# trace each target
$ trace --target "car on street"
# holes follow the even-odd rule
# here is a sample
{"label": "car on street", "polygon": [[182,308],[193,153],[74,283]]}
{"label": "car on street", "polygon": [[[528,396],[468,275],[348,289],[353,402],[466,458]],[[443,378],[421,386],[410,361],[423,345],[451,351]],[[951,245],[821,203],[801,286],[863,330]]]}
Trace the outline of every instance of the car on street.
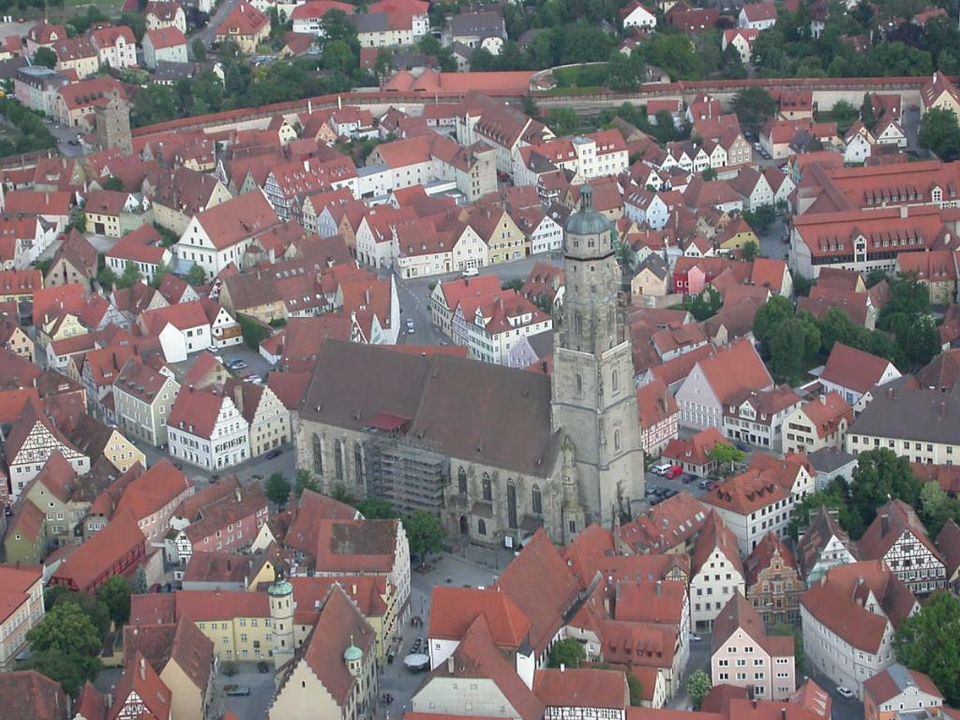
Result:
{"label": "car on street", "polygon": [[664,476],[669,471],[671,467],[670,463],[661,463],[653,466],[650,470],[653,474],[660,476]]}
{"label": "car on street", "polygon": [[854,697],[854,692],[850,689],[844,686],[839,686],[836,688],[836,692],[843,697],[849,699]]}
{"label": "car on street", "polygon": [[244,369],[247,367],[247,363],[243,359],[237,358],[227,362],[226,367],[231,371]]}
{"label": "car on street", "polygon": [[282,454],[282,451],[278,449],[274,449],[265,454],[266,459],[270,460],[274,459],[278,457]]}
{"label": "car on street", "polygon": [[679,494],[679,491],[675,489],[669,489],[664,495],[664,499],[667,499],[675,496]]}
{"label": "car on street", "polygon": [[250,687],[233,684],[224,685],[224,695],[231,697],[245,697],[250,695],[251,691]]}
{"label": "car on street", "polygon": [[461,275],[463,278],[478,276],[479,272],[478,268],[472,267],[464,270]]}
{"label": "car on street", "polygon": [[743,442],[735,442],[734,444],[737,449],[743,452],[751,452],[751,447],[747,443]]}
{"label": "car on street", "polygon": [[406,319],[406,329],[408,334],[415,334],[415,325],[413,319]]}
{"label": "car on street", "polygon": [[683,473],[682,467],[678,466],[672,466],[665,475],[666,478],[671,480],[679,478]]}
{"label": "car on street", "polygon": [[694,475],[688,474],[684,474],[681,479],[682,484],[688,484],[692,483],[695,479]]}
{"label": "car on street", "polygon": [[645,495],[649,497],[655,495],[656,491],[656,489],[651,487],[647,487],[645,490]]}

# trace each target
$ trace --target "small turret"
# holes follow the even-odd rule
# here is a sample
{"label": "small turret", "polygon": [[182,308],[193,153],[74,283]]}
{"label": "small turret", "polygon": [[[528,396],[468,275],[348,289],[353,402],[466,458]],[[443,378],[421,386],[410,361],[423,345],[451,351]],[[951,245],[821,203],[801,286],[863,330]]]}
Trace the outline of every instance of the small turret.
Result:
{"label": "small turret", "polygon": [[353,677],[359,678],[362,672],[363,651],[354,644],[353,636],[351,636],[351,643],[346,649],[343,654],[343,658],[348,670]]}
{"label": "small turret", "polygon": [[295,606],[293,599],[293,585],[280,575],[276,580],[269,587],[267,591],[269,599],[271,620],[272,624],[273,646],[272,652],[277,661],[278,665],[294,654],[294,625],[293,621]]}

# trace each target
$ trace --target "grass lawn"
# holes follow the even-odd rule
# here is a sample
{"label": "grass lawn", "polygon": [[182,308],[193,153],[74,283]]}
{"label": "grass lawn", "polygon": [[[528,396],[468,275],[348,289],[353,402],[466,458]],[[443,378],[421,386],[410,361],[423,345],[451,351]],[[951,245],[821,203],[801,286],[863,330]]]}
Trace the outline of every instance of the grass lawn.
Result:
{"label": "grass lawn", "polygon": [[84,12],[91,5],[97,6],[99,10],[109,17],[118,17],[121,13],[121,9],[125,0],[64,0],[64,6],[61,14],[62,20]]}

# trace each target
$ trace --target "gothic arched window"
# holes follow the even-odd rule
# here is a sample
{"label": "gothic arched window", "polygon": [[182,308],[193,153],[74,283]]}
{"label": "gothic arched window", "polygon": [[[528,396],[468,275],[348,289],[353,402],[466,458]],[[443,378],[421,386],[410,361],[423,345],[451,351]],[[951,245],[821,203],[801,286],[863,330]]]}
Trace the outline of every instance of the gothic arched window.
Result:
{"label": "gothic arched window", "polygon": [[617,392],[619,388],[619,383],[618,372],[615,368],[612,372],[611,383],[612,391]]}
{"label": "gothic arched window", "polygon": [[337,480],[344,480],[344,449],[342,440],[338,439],[335,442],[335,476]]}
{"label": "gothic arched window", "polygon": [[574,320],[575,332],[578,337],[582,337],[583,333],[583,321],[582,314],[578,309],[574,314]]}
{"label": "gothic arched window", "polygon": [[518,516],[517,501],[516,486],[514,482],[508,480],[507,487],[507,499],[508,521],[508,526],[511,528],[518,528]]}
{"label": "gothic arched window", "polygon": [[458,492],[461,494],[467,494],[467,475],[465,469],[460,465],[457,476],[458,478]]}
{"label": "gothic arched window", "polygon": [[619,451],[621,448],[621,433],[619,429],[616,429],[614,435],[614,446],[616,451]]}
{"label": "gothic arched window", "polygon": [[318,475],[323,475],[323,455],[322,440],[318,434],[314,433],[312,437],[313,461],[313,472]]}
{"label": "gothic arched window", "polygon": [[478,519],[478,535],[485,536],[487,532],[485,520],[481,518],[482,519]]}
{"label": "gothic arched window", "polygon": [[575,377],[576,385],[576,392],[578,396],[582,396],[583,392],[583,386],[582,377],[578,372]]}
{"label": "gothic arched window", "polygon": [[533,514],[538,515],[542,515],[542,498],[541,491],[538,485],[534,485],[532,489],[531,504]]}
{"label": "gothic arched window", "polygon": [[363,459],[363,453],[361,445],[358,442],[354,447],[354,453],[355,475],[357,484],[363,484],[365,477]]}
{"label": "gothic arched window", "polygon": [[482,480],[482,498],[484,501],[491,502],[492,500],[492,486],[490,477],[488,473],[483,473]]}

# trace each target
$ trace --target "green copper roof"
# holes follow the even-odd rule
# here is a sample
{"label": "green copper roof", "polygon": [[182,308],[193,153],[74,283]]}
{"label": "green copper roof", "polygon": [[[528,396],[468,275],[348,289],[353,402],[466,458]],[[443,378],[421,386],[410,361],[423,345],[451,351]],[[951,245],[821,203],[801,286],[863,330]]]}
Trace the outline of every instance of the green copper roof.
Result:
{"label": "green copper roof", "polygon": [[269,586],[267,591],[269,596],[278,597],[283,597],[292,594],[293,588],[291,584],[285,579],[280,579]]}
{"label": "green copper roof", "polygon": [[581,205],[579,210],[568,218],[565,228],[566,232],[581,235],[602,234],[610,231],[612,226],[608,219],[599,213],[593,211],[592,194],[592,187],[587,183],[581,190]]}
{"label": "green copper roof", "polygon": [[361,649],[352,644],[343,652],[343,659],[347,662],[361,661],[363,653]]}

